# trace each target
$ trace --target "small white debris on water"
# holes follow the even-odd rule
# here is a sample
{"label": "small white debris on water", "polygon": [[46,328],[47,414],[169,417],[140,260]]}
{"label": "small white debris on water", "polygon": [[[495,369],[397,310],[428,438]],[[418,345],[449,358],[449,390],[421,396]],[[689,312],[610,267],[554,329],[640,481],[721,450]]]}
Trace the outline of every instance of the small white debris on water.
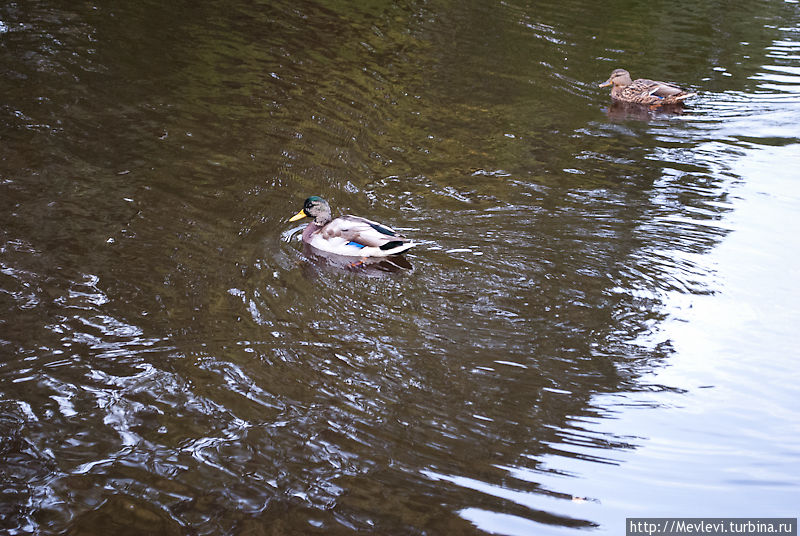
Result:
{"label": "small white debris on water", "polygon": [[527,369],[528,367],[525,365],[519,363],[507,361],[497,360],[493,361],[498,364],[506,365],[511,366]]}

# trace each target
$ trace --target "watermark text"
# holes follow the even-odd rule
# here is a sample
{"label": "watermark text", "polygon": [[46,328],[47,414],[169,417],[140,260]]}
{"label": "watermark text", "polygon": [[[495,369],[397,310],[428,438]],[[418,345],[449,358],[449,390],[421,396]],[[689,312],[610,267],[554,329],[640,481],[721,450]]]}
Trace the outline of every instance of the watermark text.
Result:
{"label": "watermark text", "polygon": [[626,536],[706,536],[721,535],[752,536],[756,535],[791,536],[797,536],[797,518],[626,518]]}

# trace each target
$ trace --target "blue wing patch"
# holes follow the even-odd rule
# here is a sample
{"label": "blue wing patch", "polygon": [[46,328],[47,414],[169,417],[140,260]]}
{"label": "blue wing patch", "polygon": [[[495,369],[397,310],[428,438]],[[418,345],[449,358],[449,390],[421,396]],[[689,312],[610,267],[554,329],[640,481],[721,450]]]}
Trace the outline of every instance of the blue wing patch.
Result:
{"label": "blue wing patch", "polygon": [[346,244],[347,245],[356,247],[360,249],[365,247],[365,245],[352,241],[351,241]]}

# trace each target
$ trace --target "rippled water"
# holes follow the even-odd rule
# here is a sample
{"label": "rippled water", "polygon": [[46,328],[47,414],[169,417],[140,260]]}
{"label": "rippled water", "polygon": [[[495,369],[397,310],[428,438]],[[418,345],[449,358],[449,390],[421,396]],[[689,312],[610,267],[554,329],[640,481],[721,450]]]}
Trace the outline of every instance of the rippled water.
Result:
{"label": "rippled water", "polygon": [[[796,516],[800,488],[796,359],[800,88],[800,11],[796,2],[755,2],[725,7],[693,2],[645,3],[569,1],[545,6],[522,2],[245,2],[93,4],[33,0],[0,8],[0,531],[22,533],[217,534],[507,534],[620,533],[626,516]],[[402,230],[423,244],[406,255],[411,267],[394,273],[329,265],[304,251],[291,217],[311,193],[326,197],[336,213],[363,214]],[[682,113],[618,108],[597,85],[621,65],[637,76],[677,80],[700,93]]]}

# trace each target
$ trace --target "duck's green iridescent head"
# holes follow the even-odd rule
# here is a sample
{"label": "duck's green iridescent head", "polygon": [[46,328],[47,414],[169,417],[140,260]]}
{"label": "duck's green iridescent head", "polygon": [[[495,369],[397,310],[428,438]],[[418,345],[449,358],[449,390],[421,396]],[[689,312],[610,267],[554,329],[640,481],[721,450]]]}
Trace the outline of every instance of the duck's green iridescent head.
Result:
{"label": "duck's green iridescent head", "polygon": [[303,209],[301,210],[288,221],[293,222],[307,216],[313,218],[315,223],[318,225],[323,225],[331,220],[331,210],[329,204],[325,200],[318,196],[311,196],[305,200]]}

